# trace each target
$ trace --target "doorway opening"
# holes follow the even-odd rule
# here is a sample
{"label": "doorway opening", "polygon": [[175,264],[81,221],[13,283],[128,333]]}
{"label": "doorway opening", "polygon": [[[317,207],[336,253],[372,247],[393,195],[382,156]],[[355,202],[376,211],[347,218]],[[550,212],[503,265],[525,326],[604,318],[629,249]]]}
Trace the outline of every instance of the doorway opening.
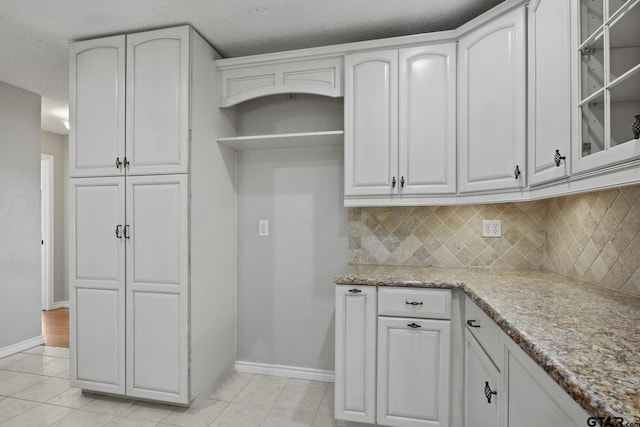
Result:
{"label": "doorway opening", "polygon": [[41,154],[41,284],[42,334],[45,340],[45,345],[59,347],[69,347],[69,317],[68,308],[57,308],[54,302],[55,264],[55,238],[61,236],[55,236],[54,203],[63,203],[59,200],[55,202],[54,181],[54,156],[47,154]]}

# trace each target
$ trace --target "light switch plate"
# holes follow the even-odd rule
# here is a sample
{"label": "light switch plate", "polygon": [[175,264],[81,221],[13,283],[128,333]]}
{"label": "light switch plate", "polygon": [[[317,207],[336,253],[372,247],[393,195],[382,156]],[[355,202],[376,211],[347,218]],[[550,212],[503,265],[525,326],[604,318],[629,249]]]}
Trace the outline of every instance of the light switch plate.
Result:
{"label": "light switch plate", "polygon": [[501,220],[483,220],[483,224],[482,237],[501,237]]}
{"label": "light switch plate", "polygon": [[259,220],[259,236],[269,236],[269,220],[264,219],[260,219],[262,220]]}

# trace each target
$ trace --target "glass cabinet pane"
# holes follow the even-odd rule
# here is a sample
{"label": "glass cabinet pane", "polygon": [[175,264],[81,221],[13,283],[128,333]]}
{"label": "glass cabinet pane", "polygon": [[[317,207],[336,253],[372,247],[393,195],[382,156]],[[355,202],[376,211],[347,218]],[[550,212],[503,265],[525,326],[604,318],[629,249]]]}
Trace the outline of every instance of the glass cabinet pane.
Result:
{"label": "glass cabinet pane", "polygon": [[610,82],[624,74],[640,62],[640,3],[636,3],[634,7],[622,13],[623,14],[610,24],[609,29],[610,61]]}
{"label": "glass cabinet pane", "polygon": [[628,0],[609,0],[608,15],[610,17],[614,15],[627,1]]}
{"label": "glass cabinet pane", "polygon": [[604,12],[603,9],[603,0],[581,0],[580,2],[581,42],[583,42],[603,25]]}
{"label": "glass cabinet pane", "polygon": [[602,93],[590,102],[583,105],[582,108],[582,156],[584,157],[601,151],[605,149],[604,132],[605,117],[604,108],[604,96]]}
{"label": "glass cabinet pane", "polygon": [[640,123],[636,124],[635,116],[640,114],[640,69],[626,78],[621,82],[610,89],[610,119],[611,123],[610,136],[610,143],[612,147],[631,141],[635,139],[634,128],[637,129]]}
{"label": "glass cabinet pane", "polygon": [[603,37],[602,35],[587,47],[583,48],[581,52],[581,69],[582,99],[584,99],[602,88],[604,84],[604,60]]}

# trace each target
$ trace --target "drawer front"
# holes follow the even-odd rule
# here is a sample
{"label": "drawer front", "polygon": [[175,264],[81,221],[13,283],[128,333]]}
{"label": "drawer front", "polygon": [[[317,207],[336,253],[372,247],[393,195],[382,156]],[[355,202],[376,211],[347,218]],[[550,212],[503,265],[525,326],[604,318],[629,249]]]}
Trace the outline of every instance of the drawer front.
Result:
{"label": "drawer front", "polygon": [[393,288],[379,287],[378,298],[378,314],[382,316],[390,316],[439,319],[451,319],[451,289],[427,289],[405,288]]}
{"label": "drawer front", "polygon": [[502,360],[499,356],[499,335],[500,331],[498,325],[485,314],[470,298],[466,297],[465,304],[465,318],[466,328],[470,331],[493,361],[500,369]]}

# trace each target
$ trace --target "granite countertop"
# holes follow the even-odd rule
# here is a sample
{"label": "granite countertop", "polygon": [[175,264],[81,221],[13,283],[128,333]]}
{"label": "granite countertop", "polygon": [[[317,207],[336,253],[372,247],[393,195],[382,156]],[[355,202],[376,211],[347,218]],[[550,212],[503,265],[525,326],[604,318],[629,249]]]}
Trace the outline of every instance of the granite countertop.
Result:
{"label": "granite countertop", "polygon": [[622,416],[626,422],[640,422],[640,299],[557,274],[538,270],[422,267],[359,265],[350,265],[344,273],[334,278],[336,284],[446,288],[461,288],[475,302],[535,361],[592,416]]}

